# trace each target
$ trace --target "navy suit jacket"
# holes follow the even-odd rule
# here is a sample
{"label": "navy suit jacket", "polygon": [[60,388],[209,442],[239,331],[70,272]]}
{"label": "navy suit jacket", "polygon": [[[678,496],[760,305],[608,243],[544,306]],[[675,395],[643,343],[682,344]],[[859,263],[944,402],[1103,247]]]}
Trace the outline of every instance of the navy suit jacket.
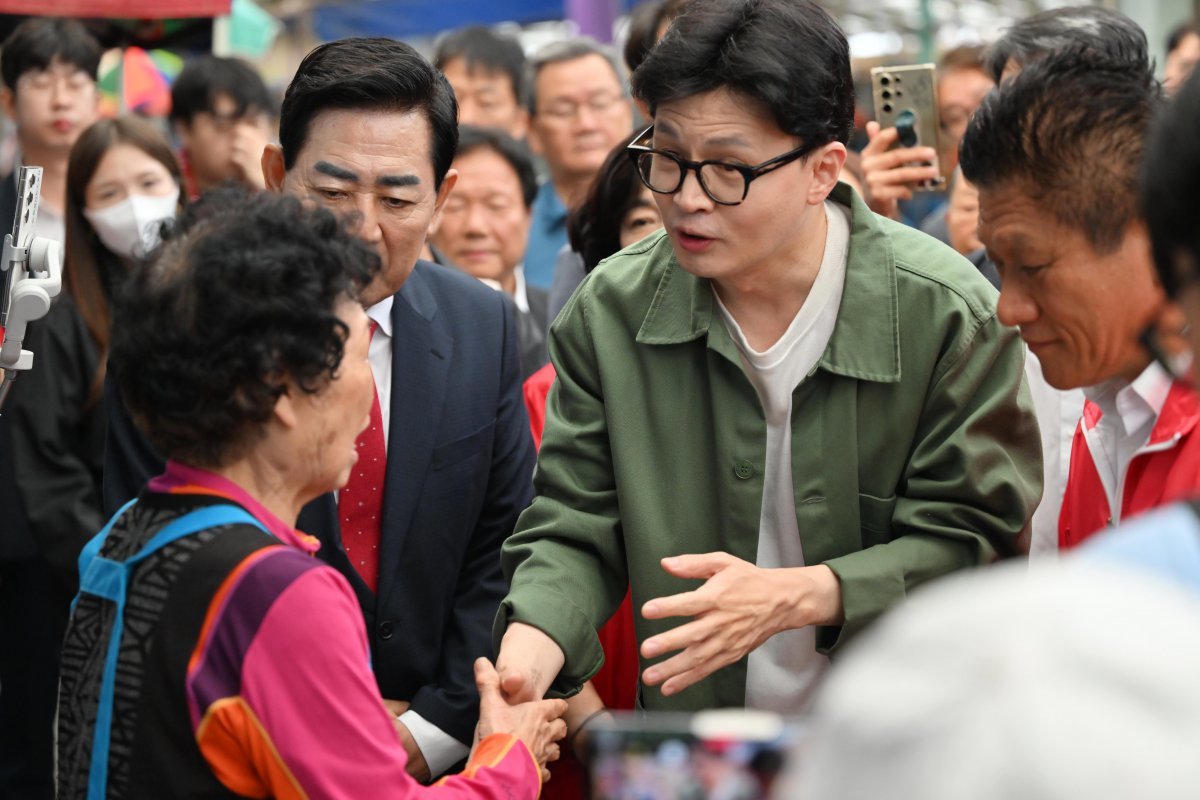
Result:
{"label": "navy suit jacket", "polygon": [[[500,294],[464,274],[420,260],[393,302],[393,369],[378,591],[374,596],[348,561],[341,542],[334,495],[324,495],[302,509],[297,528],[322,540],[318,555],[345,576],[358,596],[371,646],[375,677],[383,697],[409,701],[415,713],[468,745],[479,713],[473,674],[474,658],[492,655],[491,624],[506,589],[499,558],[500,547],[531,498],[535,454],[522,398],[514,313]],[[105,507],[111,514],[162,467],[119,403],[109,402],[110,420],[105,476]]]}

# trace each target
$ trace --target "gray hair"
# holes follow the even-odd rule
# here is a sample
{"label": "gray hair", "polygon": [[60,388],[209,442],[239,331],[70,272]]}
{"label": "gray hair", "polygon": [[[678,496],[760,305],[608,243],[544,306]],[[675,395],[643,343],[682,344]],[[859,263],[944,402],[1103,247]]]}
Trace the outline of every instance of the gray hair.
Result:
{"label": "gray hair", "polygon": [[550,43],[538,50],[526,63],[526,80],[528,109],[531,116],[537,116],[537,76],[543,68],[551,64],[572,61],[592,55],[598,55],[605,59],[611,66],[625,97],[629,97],[627,77],[623,66],[612,48],[602,45],[590,37],[581,36]]}

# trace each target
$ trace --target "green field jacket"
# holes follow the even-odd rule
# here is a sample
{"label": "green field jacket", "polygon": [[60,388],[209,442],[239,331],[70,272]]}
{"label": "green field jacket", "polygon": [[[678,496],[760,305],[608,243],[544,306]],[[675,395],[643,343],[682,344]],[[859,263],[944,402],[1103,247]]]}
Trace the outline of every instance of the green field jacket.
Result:
{"label": "green field jacket", "polygon": [[[663,556],[724,550],[753,564],[757,555],[767,429],[760,401],[716,307],[710,283],[681,269],[666,235],[656,234],[610,258],[585,280],[551,328],[550,351],[559,376],[549,395],[544,435],[535,478],[535,498],[502,550],[510,590],[495,620],[496,643],[510,621],[522,621],[545,631],[567,655],[552,691],[570,695],[601,666],[603,657],[596,633],[632,586],[638,641],[683,623],[681,619],[646,621],[636,610],[649,599],[691,590],[700,584],[667,576],[658,562]],[[791,431],[796,514],[807,564],[827,564],[841,580],[845,624],[817,630],[818,649],[829,653],[922,581],[1009,555],[1041,496],[1040,436],[1023,374],[1024,349],[1017,335],[995,318],[996,292],[969,262],[933,238],[875,215],[843,184],[831,197],[851,209],[851,236],[843,297],[831,339],[819,363],[794,392]],[[672,697],[643,686],[640,701],[649,709],[688,710],[745,705],[746,658]]]}

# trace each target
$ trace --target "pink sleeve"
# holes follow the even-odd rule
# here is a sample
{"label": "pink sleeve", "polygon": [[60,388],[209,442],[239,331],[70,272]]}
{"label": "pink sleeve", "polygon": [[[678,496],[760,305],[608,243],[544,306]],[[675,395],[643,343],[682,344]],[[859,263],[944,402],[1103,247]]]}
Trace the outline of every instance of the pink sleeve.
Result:
{"label": "pink sleeve", "polygon": [[[489,737],[486,747],[480,746],[462,776],[454,776],[433,787],[422,787],[405,770],[406,756],[389,711],[383,704],[369,665],[369,652],[359,606],[343,577],[330,568],[322,566],[305,570],[280,592],[262,619],[242,662],[240,700],[255,723],[238,722],[227,738],[239,741],[251,769],[275,796],[358,798],[381,796],[410,797],[536,798],[540,790],[539,770],[525,746],[512,736]],[[251,741],[256,730],[263,741]]]}

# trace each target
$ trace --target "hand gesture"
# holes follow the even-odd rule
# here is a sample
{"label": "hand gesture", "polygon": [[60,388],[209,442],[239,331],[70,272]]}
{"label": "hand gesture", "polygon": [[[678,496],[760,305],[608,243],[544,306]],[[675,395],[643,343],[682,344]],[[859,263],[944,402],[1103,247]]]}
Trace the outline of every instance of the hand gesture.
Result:
{"label": "hand gesture", "polygon": [[840,586],[834,573],[827,566],[771,569],[760,568],[727,553],[719,552],[695,555],[684,555],[662,559],[662,567],[674,577],[706,580],[697,590],[647,601],[641,610],[646,620],[680,616],[693,617],[691,621],[644,641],[640,653],[649,659],[674,651],[683,651],[643,671],[643,682],[650,686],[662,684],[662,694],[673,695],[727,665],[737,661],[778,632],[814,624],[833,624],[842,616]]}

